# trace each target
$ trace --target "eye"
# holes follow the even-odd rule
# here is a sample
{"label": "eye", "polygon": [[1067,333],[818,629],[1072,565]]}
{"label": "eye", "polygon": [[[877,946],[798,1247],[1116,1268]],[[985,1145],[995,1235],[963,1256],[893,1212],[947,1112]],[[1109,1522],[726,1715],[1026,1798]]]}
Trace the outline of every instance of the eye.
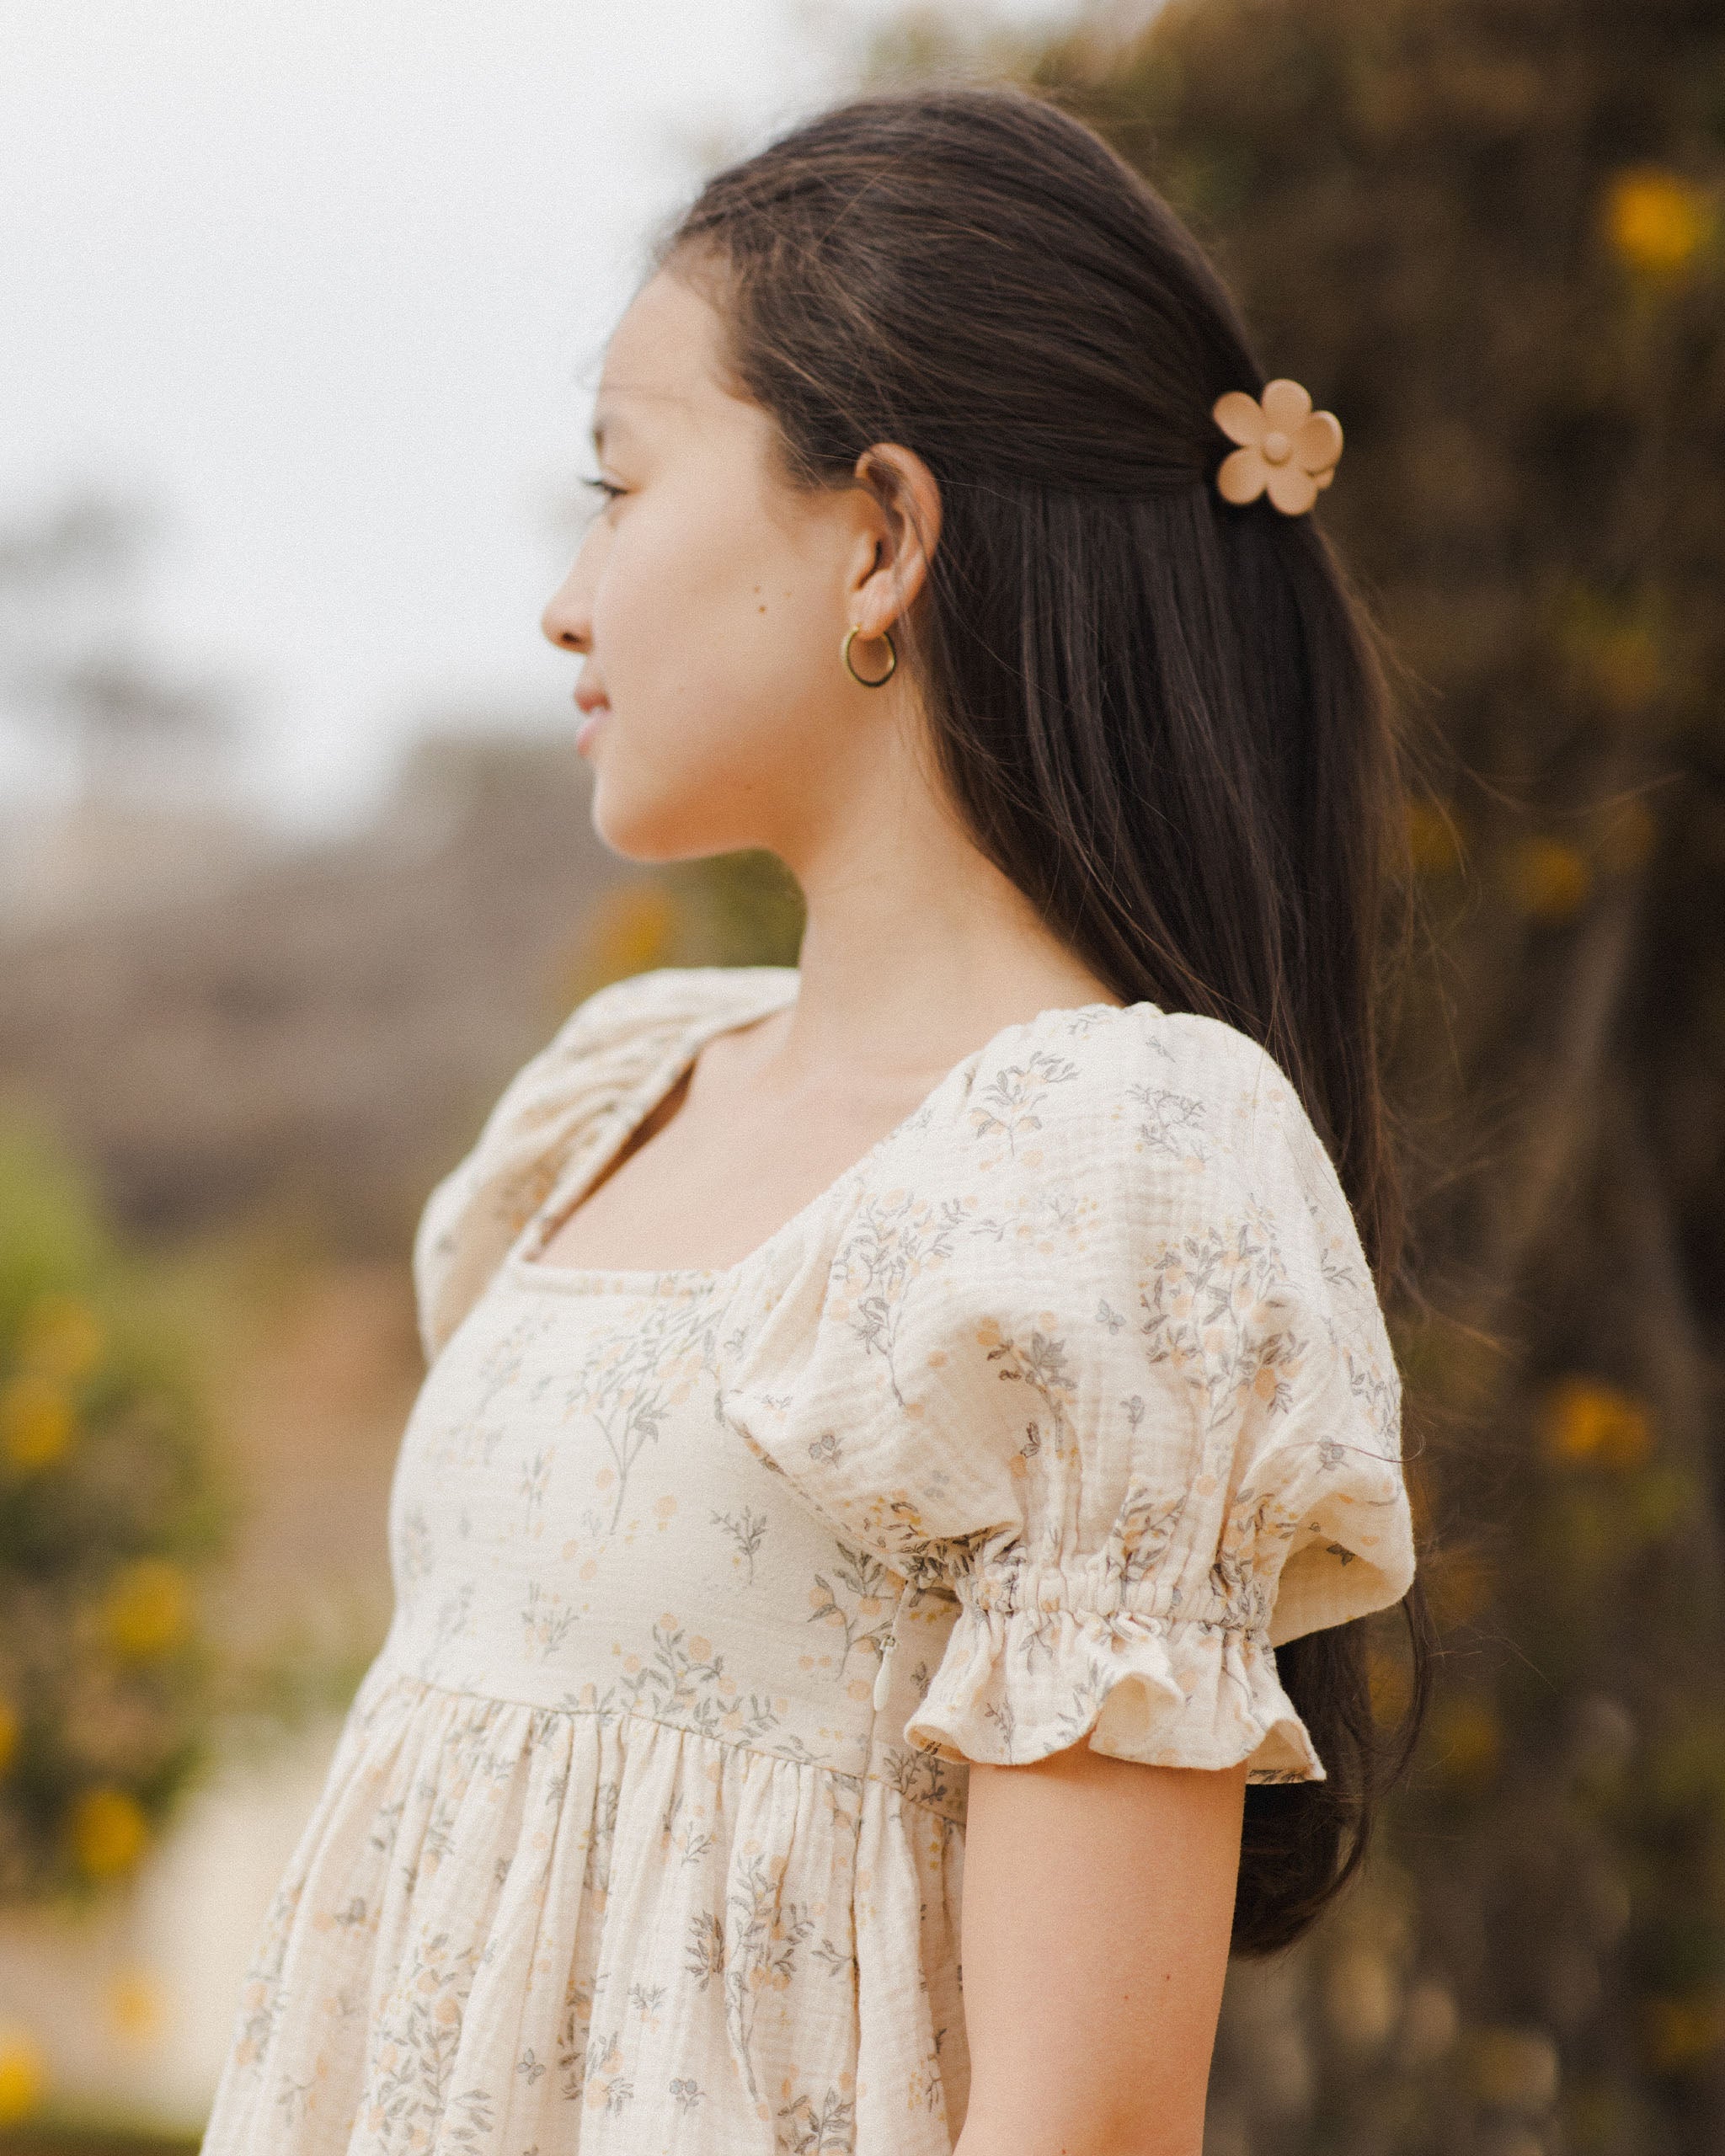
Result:
{"label": "eye", "polygon": [[625,493],[625,489],[595,476],[583,476],[580,483],[585,487],[596,491],[602,494],[607,502],[617,499]]}

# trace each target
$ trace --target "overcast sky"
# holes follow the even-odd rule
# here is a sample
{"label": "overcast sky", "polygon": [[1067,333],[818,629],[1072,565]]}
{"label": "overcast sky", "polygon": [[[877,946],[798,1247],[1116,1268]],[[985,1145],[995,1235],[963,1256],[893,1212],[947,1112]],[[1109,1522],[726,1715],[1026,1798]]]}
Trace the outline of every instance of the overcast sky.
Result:
{"label": "overcast sky", "polygon": [[[867,29],[893,13],[879,0],[0,0],[0,531],[17,528],[76,489],[112,489],[159,512],[147,576],[115,617],[175,675],[230,682],[247,715],[239,779],[248,798],[286,825],[328,829],[365,813],[407,739],[437,722],[569,723],[569,669],[539,640],[537,616],[574,543],[571,499],[605,336],[628,296],[643,234],[711,165],[853,84]],[[963,25],[1048,21],[1078,10],[1073,0],[949,0],[943,12]],[[0,780],[16,798],[52,780],[13,736],[0,744]]]}

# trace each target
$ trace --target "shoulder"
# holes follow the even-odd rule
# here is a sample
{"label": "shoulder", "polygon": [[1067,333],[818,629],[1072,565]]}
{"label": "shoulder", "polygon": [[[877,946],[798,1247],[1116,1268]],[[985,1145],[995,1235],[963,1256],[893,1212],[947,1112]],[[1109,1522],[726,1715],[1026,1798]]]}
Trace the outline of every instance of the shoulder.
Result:
{"label": "shoulder", "polygon": [[1078,1573],[1112,1595],[1114,1571],[1162,1577],[1172,1597],[1157,1609],[1205,1614],[1226,1588],[1222,1621],[1268,1622],[1271,1577],[1297,1540],[1332,1554],[1308,1577],[1302,1562],[1278,1619],[1282,1637],[1395,1598],[1406,1584],[1405,1502],[1397,1467],[1399,1390],[1393,1357],[1338,1179],[1286,1075],[1251,1037],[1217,1022],[1140,1005],[1046,1011],[1001,1032],[953,1071],[895,1139],[862,1164],[819,1229],[781,1247],[729,1311],[724,1417],[812,1506],[880,1556],[918,1572],[969,1563],[955,1551],[1017,1549],[1024,1593],[1068,1545],[1087,1548]]}
{"label": "shoulder", "polygon": [[1128,1236],[1260,1197],[1266,1204],[1332,1221],[1348,1210],[1337,1174],[1290,1080],[1264,1048],[1243,1032],[1216,1020],[1141,1003],[1051,1010],[1002,1029],[953,1071],[895,1143],[871,1164],[873,1186],[917,1184],[951,1206],[987,1216],[1003,1207],[1065,1221],[1078,1206]]}
{"label": "shoulder", "polygon": [[[1209,1296],[1215,1310],[1247,1302],[1275,1322],[1296,1323],[1315,1344],[1306,1375],[1332,1366],[1369,1405],[1381,1446],[1389,1450],[1400,1412],[1401,1381],[1384,1312],[1341,1175],[1290,1076],[1260,1043],[1222,1021],[1142,1004],[1049,1012],[996,1036],[942,1103],[917,1161],[879,1165],[873,1195],[889,1181],[939,1239],[937,1261],[949,1310],[978,1301],[1070,1312],[1087,1324],[1104,1308],[1156,1325],[1171,1302]],[[866,1200],[859,1210],[868,1251],[873,1226]]]}

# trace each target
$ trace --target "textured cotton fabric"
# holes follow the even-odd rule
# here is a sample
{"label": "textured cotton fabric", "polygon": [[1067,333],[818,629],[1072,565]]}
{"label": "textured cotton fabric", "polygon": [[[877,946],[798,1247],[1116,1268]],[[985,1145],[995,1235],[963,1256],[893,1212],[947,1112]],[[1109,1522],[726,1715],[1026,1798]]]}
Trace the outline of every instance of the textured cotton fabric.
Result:
{"label": "textured cotton fabric", "polygon": [[388,1512],[396,1611],[270,1913],[244,1986],[203,2156],[777,2154],[950,2156],[969,2080],[959,1952],[968,1762],[1029,1762],[1081,1740],[1120,1758],[1311,1779],[1323,1767],[1276,1673],[1276,1644],[1399,1599],[1414,1568],[1399,1448],[1400,1381],[1353,1220],[1332,1165],[1284,1074],[1242,1033],[1147,1004],[1057,1008],[1004,1028],[952,1070],[899,1128],[738,1266],[611,1273],[537,1263],[538,1246],[712,1036],[780,1008],[798,992],[795,969],[660,969],[593,995],[508,1088],[469,1156],[430,1197],[414,1253],[428,1375],[404,1435]]}

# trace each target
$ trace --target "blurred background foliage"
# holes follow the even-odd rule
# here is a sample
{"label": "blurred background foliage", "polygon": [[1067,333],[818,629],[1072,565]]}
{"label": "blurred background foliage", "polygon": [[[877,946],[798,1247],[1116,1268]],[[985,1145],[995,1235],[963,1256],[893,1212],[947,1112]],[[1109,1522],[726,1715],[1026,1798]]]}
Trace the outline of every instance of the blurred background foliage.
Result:
{"label": "blurred background foliage", "polygon": [[[1012,72],[1058,93],[1171,196],[1242,296],[1267,372],[1293,374],[1343,421],[1348,451],[1322,509],[1391,645],[1416,758],[1410,819],[1417,937],[1387,995],[1424,1306],[1392,1311],[1443,1655],[1436,1709],[1365,1879],[1300,1948],[1230,1974],[1205,2156],[1688,2156],[1725,2146],[1725,1489],[1719,1457],[1725,1313],[1725,8],[1683,0],[1175,0],[1145,27],[1096,8],[1073,30],[977,49],[937,7],[901,18],[878,49],[877,77]],[[419,750],[372,830],[286,851],[127,790],[140,738],[216,739],[220,700],[90,648],[39,684],[89,765],[78,808],[32,873],[79,904],[10,915],[0,941],[0,1091],[18,1103],[0,1154],[0,1865],[11,1893],[120,1894],[215,1749],[256,1748],[349,1694],[387,1621],[383,1521],[389,1470],[419,1371],[405,1257],[417,1209],[512,1071],[585,994],[652,965],[795,962],[801,904],[778,863],[756,853],[643,872],[593,839],[582,772],[564,744],[448,728]],[[95,578],[121,513],[78,504],[0,544],[0,666],[7,598]],[[19,2148],[74,2146],[31,2029],[0,2019],[0,2114]],[[1392,1716],[1407,1686],[1394,1625],[1374,1625],[1375,1694]]]}
{"label": "blurred background foliage", "polygon": [[211,1651],[197,1620],[195,1577],[223,1547],[227,1509],[187,1358],[142,1310],[98,1223],[90,1198],[62,1161],[19,1129],[0,1133],[0,1900],[83,1893],[133,1868],[200,1757],[211,1691]]}
{"label": "blurred background foliage", "polygon": [[1292,374],[1343,420],[1348,449],[1323,513],[1397,653],[1418,776],[1410,809],[1422,937],[1399,999],[1392,1082],[1407,1136],[1418,1258],[1431,1308],[1397,1314],[1444,1653],[1437,1705],[1370,1881],[1306,1952],[1234,1985],[1217,2062],[1215,2150],[1317,2154],[1702,2151],[1725,2146],[1725,1689],[1719,1413],[1725,1333],[1725,9],[1677,0],[1180,0],[1124,51],[1080,34],[1033,56],[1028,71],[1101,128],[1187,215],[1243,301],[1268,374]]}

